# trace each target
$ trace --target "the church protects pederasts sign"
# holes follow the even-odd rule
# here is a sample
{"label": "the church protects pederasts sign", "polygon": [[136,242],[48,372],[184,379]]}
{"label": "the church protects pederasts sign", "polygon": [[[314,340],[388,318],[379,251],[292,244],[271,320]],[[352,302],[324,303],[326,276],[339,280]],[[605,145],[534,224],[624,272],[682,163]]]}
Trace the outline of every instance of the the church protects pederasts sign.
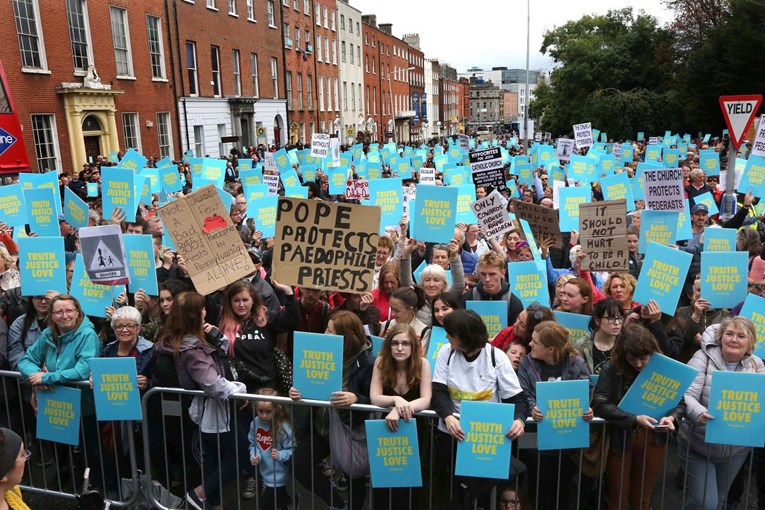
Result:
{"label": "the church protects pederasts sign", "polygon": [[224,206],[214,185],[207,185],[197,191],[168,203],[159,209],[159,215],[178,252],[185,260],[189,275],[197,291],[205,296],[253,273],[255,268],[229,216],[229,212]]}

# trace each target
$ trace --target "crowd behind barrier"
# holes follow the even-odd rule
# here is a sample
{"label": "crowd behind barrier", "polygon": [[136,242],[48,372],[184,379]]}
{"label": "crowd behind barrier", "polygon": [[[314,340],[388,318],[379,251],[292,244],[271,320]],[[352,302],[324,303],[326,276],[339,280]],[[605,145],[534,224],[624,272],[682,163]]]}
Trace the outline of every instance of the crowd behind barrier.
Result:
{"label": "crowd behind barrier", "polygon": [[[420,186],[419,208],[383,217],[386,227],[375,246],[364,210],[343,205],[358,202],[339,193],[332,169],[308,163],[310,150],[232,153],[219,176],[227,189],[218,191],[253,267],[205,296],[194,291],[201,284],[188,242],[216,227],[212,221],[189,233],[176,228],[189,218],[174,216],[170,236],[165,228],[169,218],[157,212],[167,193],[145,203],[134,197],[134,212],[114,207],[108,222],[100,198],[85,205],[91,224],[117,223],[141,272],[140,283],[123,290],[90,282],[94,262],[85,262],[70,216],[58,218],[65,259],[48,253],[54,236],[17,240],[1,225],[0,367],[6,419],[0,425],[18,431],[33,454],[20,449],[16,463],[33,491],[74,497],[85,483],[103,493],[114,507],[219,508],[657,508],[677,504],[703,509],[748,503],[752,476],[757,473],[757,494],[765,497],[759,379],[765,368],[758,355],[764,318],[765,251],[759,188],[740,193],[735,215],[718,219],[712,208],[722,208],[717,176],[705,177],[698,159],[706,141],[682,142],[686,152],[672,176],[678,203],[685,201],[686,241],[676,242],[683,214],[644,210],[646,203],[661,198],[648,187],[616,223],[625,230],[614,237],[563,225],[581,210],[578,200],[611,198],[605,181],[583,184],[561,179],[562,167],[514,159],[524,154],[519,144],[508,141],[500,193],[482,182],[471,187],[470,200],[502,200],[495,213],[515,212],[514,229],[492,236],[488,226],[456,220],[437,235],[442,242],[422,242],[432,238],[425,216],[438,224],[467,200],[424,199],[431,186]],[[316,223],[336,215],[326,229],[346,234],[354,220],[366,226],[354,232],[362,241],[344,265],[315,266],[300,276],[314,282],[356,270],[373,278],[367,293],[325,291],[277,282],[285,273],[284,251],[275,250],[273,230],[266,233],[264,220],[284,210],[271,201],[266,214],[243,185],[256,164],[274,159],[280,171],[261,170],[260,178],[280,172],[279,195],[307,195],[316,210]],[[435,169],[436,186],[467,179],[467,153],[456,140],[426,148],[380,147],[386,162],[373,157],[368,147],[349,147],[346,177],[401,177],[391,158],[418,159],[418,167]],[[419,438],[422,481],[387,490],[370,473],[375,457],[367,453],[365,423],[371,412],[388,435],[404,430],[412,418]],[[497,444],[512,445],[512,460],[500,477],[461,467],[456,445],[491,436],[461,421],[462,414],[499,420]],[[141,402],[141,420],[96,419],[102,385],[97,359],[130,365],[129,379],[108,379]],[[103,185],[105,199],[114,174],[105,161],[57,180],[63,199],[72,191],[87,198],[87,184]],[[563,450],[544,446],[554,416],[572,416],[571,429],[590,426],[585,443]],[[591,272],[585,268],[594,255],[611,257],[602,238],[624,238],[628,269]],[[639,164],[656,148],[636,142],[632,157],[613,173],[637,182]],[[201,157],[178,167],[175,183],[186,194],[205,165]],[[79,413],[78,423],[40,434],[38,422],[53,423],[47,412],[65,420]],[[69,395],[69,407],[51,410],[51,389]],[[60,266],[60,277],[45,281],[42,263]],[[402,197],[417,185],[418,171],[403,180]],[[320,242],[294,239],[293,251],[309,250]],[[131,150],[122,159],[133,164],[143,157]],[[604,148],[591,148],[597,159],[609,160]],[[140,164],[173,174],[151,159]],[[551,406],[550,387],[565,409]],[[689,490],[667,496],[670,484]],[[7,500],[16,484],[1,485]],[[559,230],[553,200],[560,199]],[[649,182],[655,167],[640,169]],[[291,231],[307,222],[296,215]],[[490,401],[477,412],[473,401]]]}

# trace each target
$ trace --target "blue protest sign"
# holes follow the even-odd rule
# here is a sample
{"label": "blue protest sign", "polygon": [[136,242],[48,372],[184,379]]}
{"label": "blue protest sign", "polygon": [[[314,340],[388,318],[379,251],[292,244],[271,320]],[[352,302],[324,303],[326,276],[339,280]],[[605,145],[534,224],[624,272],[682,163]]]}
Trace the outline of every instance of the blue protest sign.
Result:
{"label": "blue protest sign", "polygon": [[465,440],[458,442],[455,472],[457,476],[471,476],[485,478],[508,479],[510,467],[511,441],[505,435],[514,420],[514,404],[479,401],[466,401],[462,400],[460,411],[460,426],[465,434]]}
{"label": "blue protest sign", "polygon": [[159,181],[161,189],[162,189],[168,193],[180,192],[183,188],[177,168],[174,166],[167,166],[158,169]]}
{"label": "blue protest sign", "polygon": [[590,203],[592,198],[592,191],[588,185],[583,187],[567,187],[559,188],[560,200],[560,211],[559,219],[561,232],[569,232],[579,229],[579,205],[583,203]]}
{"label": "blue protest sign", "polygon": [[301,186],[301,182],[297,173],[294,169],[290,168],[282,172],[280,176],[282,183],[284,187],[294,187]]}
{"label": "blue protest sign", "polygon": [[401,179],[394,178],[382,179],[369,180],[369,197],[368,205],[377,206],[381,208],[381,219],[380,223],[382,233],[385,226],[398,224],[403,214],[403,205],[402,186]]}
{"label": "blue protest sign", "polygon": [[88,227],[89,217],[89,206],[66,185],[64,188],[64,205],[63,210],[66,221],[76,228]]}
{"label": "blue protest sign", "polygon": [[665,148],[663,151],[662,162],[666,167],[671,168],[679,168],[680,150],[676,149]]}
{"label": "blue protest sign", "polygon": [[658,353],[654,353],[651,357],[649,363],[643,368],[622,399],[618,407],[624,411],[636,415],[646,415],[658,420],[666,416],[677,404],[683,396],[697,374],[698,370],[685,364]]}
{"label": "blue protest sign", "polygon": [[330,167],[328,172],[329,190],[329,195],[344,195],[346,190],[348,177],[348,167]]}
{"label": "blue protest sign", "polygon": [[752,154],[747,160],[746,165],[738,186],[738,192],[742,193],[751,192],[754,196],[761,197],[765,196],[765,157]]}
{"label": "blue protest sign", "polygon": [[761,447],[765,441],[765,411],[763,407],[763,388],[765,384],[765,374],[721,371],[712,371],[708,413],[715,418],[706,422],[706,429],[705,442],[716,444]]}
{"label": "blue protest sign", "polygon": [[720,173],[720,156],[718,152],[712,149],[710,150],[703,150],[699,151],[699,163],[700,169],[704,171],[706,177],[713,176],[718,176]]}
{"label": "blue protest sign", "polygon": [[329,401],[333,392],[342,391],[343,347],[343,337],[338,335],[320,334],[301,332],[295,331],[294,339],[293,386],[299,390],[302,398]]}
{"label": "blue protest sign", "polygon": [[21,292],[23,296],[38,296],[43,295],[51,289],[63,294],[67,293],[65,256],[64,247],[64,238],[59,237],[22,237],[17,239],[19,250],[19,258],[18,263],[21,282]]}
{"label": "blue protest sign", "polygon": [[37,421],[36,438],[75,446],[79,445],[79,440],[81,397],[81,389],[63,386],[53,386],[51,391],[36,391],[37,401]]}
{"label": "blue protest sign", "polygon": [[691,239],[693,235],[690,214],[689,200],[684,198],[684,210],[682,213],[678,213],[678,221],[676,237],[676,241]]}
{"label": "blue protest sign", "polygon": [[476,201],[475,191],[476,189],[474,185],[470,184],[466,184],[457,187],[458,191],[458,196],[456,210],[456,222],[459,223],[473,224],[477,222],[476,216],[471,207],[471,203]]}
{"label": "blue protest sign", "polygon": [[569,339],[572,344],[581,337],[589,335],[589,324],[591,316],[555,310],[553,313],[556,321],[567,329],[569,330]]}
{"label": "blue protest sign", "polygon": [[453,187],[421,186],[417,191],[417,198],[413,211],[410,216],[415,227],[419,241],[442,243],[448,243],[454,236],[454,230],[456,223],[456,213],[459,190]]}
{"label": "blue protest sign", "polygon": [[262,167],[257,167],[252,169],[246,170],[240,170],[239,174],[243,187],[245,188],[252,185],[260,185],[264,184],[263,179]]}
{"label": "blue protest sign", "polygon": [[385,420],[365,420],[367,448],[370,467],[371,483],[373,488],[410,487],[422,487],[422,478],[420,464],[420,456],[416,418],[409,422],[399,420],[396,432],[391,432],[388,428]]}
{"label": "blue protest sign", "polygon": [[726,252],[713,252],[704,250],[701,254],[701,297],[709,301],[711,308],[732,308],[746,299],[747,293],[748,271],[748,253],[740,251]]}
{"label": "blue protest sign", "polygon": [[585,183],[590,181],[590,176],[588,172],[589,162],[586,156],[576,154],[572,154],[570,160],[567,174],[568,178],[572,179],[576,182],[580,182]]}
{"label": "blue protest sign", "polygon": [[115,208],[121,208],[125,215],[125,221],[131,222],[135,221],[135,215],[137,207],[136,199],[134,174],[122,168],[114,167],[104,167],[102,170],[102,197],[103,217],[107,218],[111,217],[112,213]]}
{"label": "blue protest sign", "polygon": [[489,338],[492,339],[507,326],[507,318],[508,310],[506,301],[466,301],[466,309],[475,311],[480,316],[487,328]]}
{"label": "blue protest sign", "polygon": [[48,188],[54,192],[54,198],[55,202],[54,211],[56,216],[62,213],[62,209],[58,177],[56,171],[47,171],[49,172],[39,174],[35,173],[26,172],[19,174],[19,181],[22,191],[41,188]]}
{"label": "blue protest sign", "polygon": [[544,418],[537,426],[537,442],[539,450],[555,450],[575,448],[588,448],[590,441],[590,426],[582,417],[589,407],[589,388],[590,384],[588,379],[559,381],[536,382],[536,397],[537,405]]}
{"label": "blue protest sign", "polygon": [[277,211],[278,195],[272,195],[270,196],[265,196],[255,199],[247,204],[248,210],[248,217],[253,218],[254,222],[255,230],[261,232],[264,239],[270,238],[275,236],[275,230]]}
{"label": "blue protest sign", "polygon": [[[159,177],[159,170],[156,168],[148,168],[148,167],[141,170],[140,175],[145,176],[150,190],[150,194],[155,194],[160,192],[161,188]],[[146,204],[151,204],[151,199],[147,202],[143,202]]]}
{"label": "blue protest sign", "polygon": [[123,237],[127,256],[128,270],[130,277],[130,283],[128,287],[129,292],[134,293],[141,288],[148,296],[158,296],[159,294],[153,249],[152,236],[145,234],[124,234]]}
{"label": "blue protest sign", "polygon": [[643,210],[641,214],[640,233],[638,252],[645,253],[650,242],[654,242],[664,245],[675,244],[678,225],[678,212],[670,211],[665,211]]}
{"label": "blue protest sign", "polygon": [[134,357],[90,358],[90,363],[93,386],[93,394],[95,403],[97,420],[104,421],[142,420],[142,414],[139,388],[138,390],[136,361]]}
{"label": "blue protest sign", "polygon": [[99,193],[99,187],[98,183],[87,183],[87,197],[90,198],[98,197]]}
{"label": "blue protest sign", "polygon": [[278,169],[280,174],[282,174],[288,171],[293,169],[286,151],[283,147],[274,153],[274,160]]}
{"label": "blue protest sign", "polygon": [[35,188],[23,190],[27,218],[31,231],[41,236],[55,237],[60,235],[58,219],[58,215],[55,208],[55,196],[56,192],[48,188]]}
{"label": "blue protest sign", "polygon": [[[131,147],[124,155],[121,159],[117,168],[120,168],[137,172],[146,166],[148,159]],[[107,169],[111,167],[103,167]],[[103,171],[102,176],[103,178]]]}
{"label": "blue protest sign", "polygon": [[692,260],[692,255],[688,253],[654,243],[649,243],[633,297],[634,301],[645,305],[651,299],[656,301],[663,313],[673,316]]}
{"label": "blue protest sign", "polygon": [[431,334],[427,348],[426,356],[429,362],[431,370],[431,376],[435,369],[437,357],[439,352],[445,345],[447,349],[450,349],[449,343],[446,337],[446,333],[443,327],[436,326],[434,325],[431,329]]}
{"label": "blue protest sign", "polygon": [[160,169],[166,167],[174,167],[174,165],[173,161],[170,157],[166,156],[161,159],[155,163],[155,168]]}
{"label": "blue protest sign", "polygon": [[284,196],[288,198],[299,198],[308,199],[308,188],[304,186],[284,186]]}
{"label": "blue protest sign", "polygon": [[730,228],[705,228],[703,236],[704,236],[703,248],[704,252],[722,252],[726,251],[731,252],[736,251],[736,239],[737,233],[736,229]]}
{"label": "blue protest sign", "polygon": [[713,216],[719,213],[719,209],[715,200],[710,191],[704,193],[695,197],[693,202],[696,204],[703,204],[707,206],[709,210],[709,216]]}
{"label": "blue protest sign", "polygon": [[628,176],[626,172],[622,172],[604,177],[600,179],[600,183],[603,194],[604,200],[609,201],[624,199],[626,203],[626,208],[627,212],[632,212],[635,208],[634,200]]}
{"label": "blue protest sign", "polygon": [[0,217],[2,221],[12,226],[22,226],[28,224],[26,206],[20,183],[11,185],[0,186]]}
{"label": "blue protest sign", "polygon": [[741,316],[749,319],[754,324],[757,336],[757,342],[754,354],[761,358],[765,357],[765,298],[757,295],[749,293],[744,301],[744,304],[739,314]]}
{"label": "blue protest sign", "polygon": [[546,278],[544,273],[540,272],[536,262],[532,261],[525,261],[521,262],[512,262],[507,264],[507,271],[512,293],[520,299],[524,307],[528,307],[532,302],[537,302],[543,306],[549,307],[549,293]]}

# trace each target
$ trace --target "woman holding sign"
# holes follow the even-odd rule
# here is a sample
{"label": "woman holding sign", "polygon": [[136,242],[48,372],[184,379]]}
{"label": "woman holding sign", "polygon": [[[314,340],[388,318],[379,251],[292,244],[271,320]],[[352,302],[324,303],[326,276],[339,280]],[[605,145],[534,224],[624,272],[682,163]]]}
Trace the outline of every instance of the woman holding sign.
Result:
{"label": "woman holding sign", "polygon": [[669,415],[658,421],[646,415],[635,415],[620,409],[619,404],[641,371],[649,362],[653,354],[661,352],[657,341],[648,329],[635,324],[629,324],[624,327],[615,344],[609,361],[602,367],[591,403],[595,416],[603,418],[610,424],[610,447],[606,467],[608,483],[609,510],[620,510],[628,508],[635,510],[648,510],[654,485],[662,468],[666,451],[667,432],[675,430],[675,418]]}
{"label": "woman holding sign", "polygon": [[765,373],[765,366],[760,358],[753,355],[756,342],[756,330],[751,321],[742,317],[729,317],[724,319],[712,337],[705,336],[701,347],[687,365],[700,370],[677,409],[677,419],[684,414],[686,419],[680,424],[678,446],[680,457],[685,467],[688,500],[692,507],[713,510],[717,508],[725,508],[728,491],[738,472],[751,451],[751,447],[706,443],[706,423],[713,419],[723,420],[722,411],[708,409],[714,372]]}
{"label": "woman holding sign", "polygon": [[[407,422],[414,418],[414,413],[429,408],[431,393],[431,370],[428,361],[421,356],[420,342],[410,325],[398,324],[389,329],[373,370],[370,392],[371,403],[378,406],[392,408],[385,418],[389,429],[395,433],[398,428],[398,423],[401,418]],[[374,493],[375,507],[381,509],[395,508],[399,510],[410,508],[418,508],[420,488],[410,489],[376,489]]]}
{"label": "woman holding sign", "polygon": [[[538,382],[578,380],[582,379],[589,380],[590,373],[584,360],[569,341],[568,329],[553,321],[540,322],[535,328],[531,336],[530,353],[521,360],[517,376],[528,400],[532,418],[539,423],[544,417],[537,404],[537,396],[536,387]],[[543,480],[547,483],[556,485],[556,490],[539,490],[536,499],[538,508],[563,508],[567,505],[571,487],[570,482],[577,469],[576,465],[562,450],[536,453],[528,459],[532,464],[539,462],[539,475],[537,482]],[[530,466],[529,472],[532,478],[530,486],[540,486],[532,479],[536,477],[537,469]],[[584,420],[591,421],[593,417],[592,409],[587,409],[583,416]]]}

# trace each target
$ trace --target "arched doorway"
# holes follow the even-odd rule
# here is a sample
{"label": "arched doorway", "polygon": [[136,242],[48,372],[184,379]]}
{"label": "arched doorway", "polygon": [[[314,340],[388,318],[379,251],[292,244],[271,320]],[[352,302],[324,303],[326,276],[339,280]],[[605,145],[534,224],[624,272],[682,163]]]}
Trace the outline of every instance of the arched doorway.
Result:
{"label": "arched doorway", "polygon": [[104,133],[104,130],[101,122],[96,115],[90,114],[83,119],[82,126],[83,140],[85,148],[85,155],[88,162],[95,162],[98,156],[103,154],[101,143],[101,138]]}
{"label": "arched doorway", "polygon": [[284,122],[281,115],[276,115],[274,119],[274,145],[279,148],[282,144],[282,136],[284,128]]}

